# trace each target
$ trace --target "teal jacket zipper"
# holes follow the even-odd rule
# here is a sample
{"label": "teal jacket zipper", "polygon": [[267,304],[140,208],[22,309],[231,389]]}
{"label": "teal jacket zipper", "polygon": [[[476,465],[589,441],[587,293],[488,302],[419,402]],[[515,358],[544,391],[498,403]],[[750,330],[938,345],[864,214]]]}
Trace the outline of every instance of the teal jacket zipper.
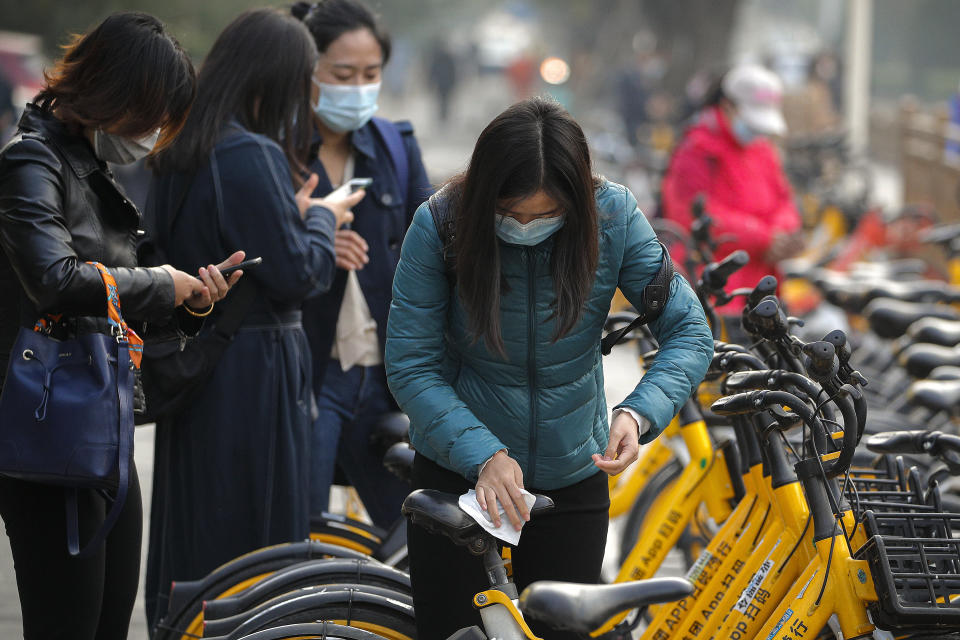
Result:
{"label": "teal jacket zipper", "polygon": [[537,423],[538,419],[537,402],[536,334],[536,263],[533,248],[524,248],[528,263],[528,355],[527,359],[530,412],[529,437],[528,471],[523,486],[535,486],[537,439]]}

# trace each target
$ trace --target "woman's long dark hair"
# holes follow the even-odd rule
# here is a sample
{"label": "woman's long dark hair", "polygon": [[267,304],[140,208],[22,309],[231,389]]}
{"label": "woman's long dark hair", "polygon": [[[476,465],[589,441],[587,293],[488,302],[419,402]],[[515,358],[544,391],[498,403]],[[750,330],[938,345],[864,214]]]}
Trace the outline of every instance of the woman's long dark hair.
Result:
{"label": "woman's long dark hair", "polygon": [[479,136],[467,171],[452,181],[450,191],[454,200],[456,232],[454,242],[458,290],[475,339],[483,339],[489,349],[505,356],[500,323],[501,280],[499,246],[495,228],[495,216],[499,203],[526,198],[542,190],[558,202],[565,217],[564,225],[554,235],[551,268],[556,295],[553,317],[556,321],[555,340],[569,333],[580,319],[585,302],[592,287],[598,262],[598,226],[595,193],[597,182],[592,173],[588,144],[580,126],[557,102],[536,96],[513,105],[491,122]]}
{"label": "woman's long dark hair", "polygon": [[201,68],[197,98],[183,131],[173,146],[157,157],[156,167],[161,172],[194,170],[204,162],[222,134],[224,126],[234,118],[246,129],[273,139],[282,147],[296,179],[300,177],[309,147],[312,130],[309,100],[312,73],[317,59],[317,51],[313,39],[303,24],[290,15],[274,9],[259,9],[244,12],[221,32]]}
{"label": "woman's long dark hair", "polygon": [[331,43],[347,32],[367,28],[380,45],[384,66],[389,59],[391,50],[391,41],[387,32],[374,14],[363,4],[354,0],[322,0],[314,3],[298,2],[292,5],[291,12],[294,16],[303,21],[313,36],[319,52],[324,53]]}
{"label": "woman's long dark hair", "polygon": [[46,111],[56,109],[57,118],[76,128],[107,128],[118,135],[136,137],[147,135],[159,127],[163,130],[157,147],[162,148],[171,142],[183,126],[196,93],[196,74],[192,63],[176,40],[167,33],[162,22],[148,14],[133,12],[112,14],[86,35],[76,35],[64,48],[64,56],[49,70],[44,73],[45,85],[35,99],[37,106]]}

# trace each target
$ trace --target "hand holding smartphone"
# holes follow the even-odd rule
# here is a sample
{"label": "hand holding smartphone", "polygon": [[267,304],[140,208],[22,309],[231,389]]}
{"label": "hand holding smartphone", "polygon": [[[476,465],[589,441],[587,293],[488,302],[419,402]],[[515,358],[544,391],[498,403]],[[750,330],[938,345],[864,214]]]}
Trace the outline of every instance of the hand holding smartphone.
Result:
{"label": "hand holding smartphone", "polygon": [[244,261],[236,265],[229,267],[220,270],[221,275],[226,278],[227,277],[236,271],[249,268],[258,265],[262,263],[262,257],[257,257],[252,259]]}
{"label": "hand holding smartphone", "polygon": [[334,198],[341,199],[361,189],[366,189],[372,184],[373,180],[372,178],[353,178],[342,185],[330,193],[326,198]]}
{"label": "hand holding smartphone", "polygon": [[[324,199],[327,200],[337,201],[345,199],[361,189],[365,189],[373,183],[373,178],[352,178],[326,196]],[[350,229],[350,222],[348,221],[342,224],[339,228]]]}

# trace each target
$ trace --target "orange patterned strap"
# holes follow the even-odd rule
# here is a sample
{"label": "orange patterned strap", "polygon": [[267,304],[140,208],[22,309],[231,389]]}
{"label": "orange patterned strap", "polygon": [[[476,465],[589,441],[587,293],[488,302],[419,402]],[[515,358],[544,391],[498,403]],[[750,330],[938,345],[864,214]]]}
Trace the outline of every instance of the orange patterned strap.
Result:
{"label": "orange patterned strap", "polygon": [[[98,262],[88,262],[98,269],[104,284],[106,293],[108,318],[111,328],[117,336],[126,341],[131,360],[135,367],[139,369],[141,364],[143,351],[143,341],[134,330],[128,327],[122,317],[119,297],[116,282],[114,278],[104,265]],[[39,319],[35,325],[34,330],[40,332],[47,332],[54,323],[60,320],[62,316],[58,314]]]}
{"label": "orange patterned strap", "polygon": [[107,297],[107,303],[108,318],[111,328],[115,330],[117,335],[126,339],[131,360],[136,368],[140,368],[143,350],[143,341],[134,330],[130,329],[122,317],[120,302],[115,279],[103,264],[96,262],[89,262],[97,268],[104,283]]}

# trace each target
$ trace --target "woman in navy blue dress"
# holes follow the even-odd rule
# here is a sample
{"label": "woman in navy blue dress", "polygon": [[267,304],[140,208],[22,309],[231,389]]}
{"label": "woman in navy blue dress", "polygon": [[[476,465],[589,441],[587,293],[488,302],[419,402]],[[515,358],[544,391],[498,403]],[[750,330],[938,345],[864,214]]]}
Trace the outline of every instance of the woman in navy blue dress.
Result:
{"label": "woman in navy blue dress", "polygon": [[[362,193],[340,200],[311,198],[317,177],[306,178],[304,163],[311,133],[307,96],[317,55],[313,40],[300,22],[272,9],[244,12],[219,35],[200,72],[197,100],[178,142],[159,158],[147,213],[162,249],[172,265],[203,265],[229,247],[245,250],[248,258],[262,257],[262,264],[245,272],[244,284],[257,287],[249,310],[210,379],[187,411],[158,421],[146,591],[147,620],[152,629],[165,613],[171,581],[198,580],[220,564],[262,546],[304,539],[308,534],[309,438],[313,406],[309,350],[300,320],[302,300],[328,290],[334,274],[334,234]],[[204,330],[215,329],[219,315],[215,309]]]}

